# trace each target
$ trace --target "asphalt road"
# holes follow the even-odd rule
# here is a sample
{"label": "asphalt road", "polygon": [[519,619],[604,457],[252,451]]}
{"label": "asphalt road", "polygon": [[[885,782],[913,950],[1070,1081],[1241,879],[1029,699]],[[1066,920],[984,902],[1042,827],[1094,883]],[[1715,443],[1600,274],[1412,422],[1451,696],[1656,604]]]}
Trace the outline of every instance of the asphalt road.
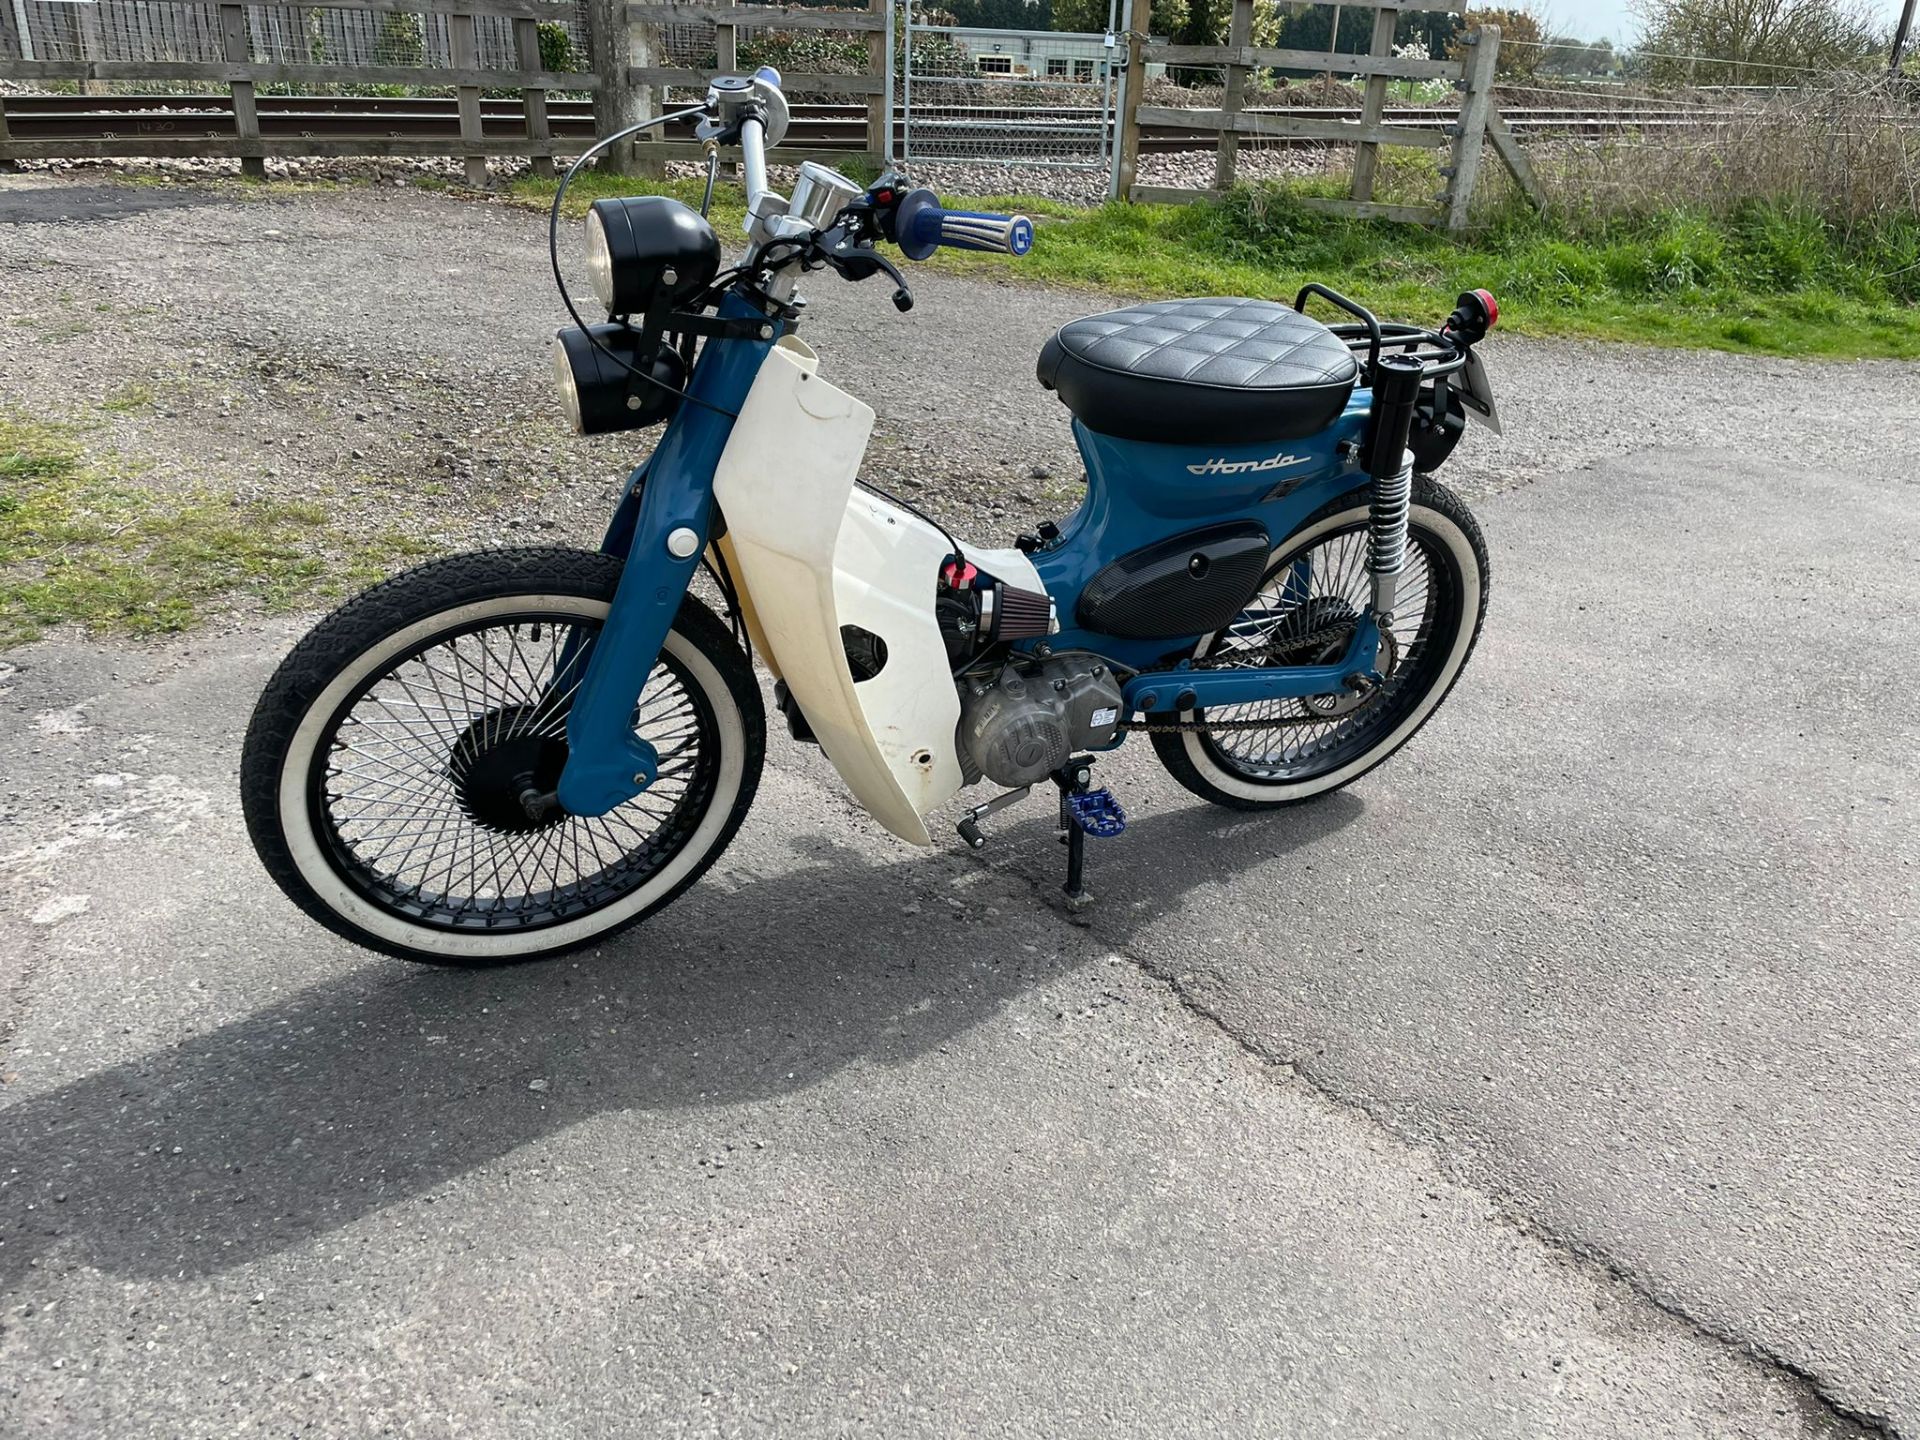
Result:
{"label": "asphalt road", "polygon": [[[1920,392],[1911,370],[1708,359],[1693,393],[1684,357],[1510,344],[1497,367],[1516,437],[1462,451],[1496,564],[1488,633],[1459,690],[1414,746],[1369,780],[1308,810],[1248,820],[1194,802],[1133,747],[1104,767],[1137,823],[1093,852],[1096,922],[1073,928],[1046,902],[1061,859],[1039,815],[1012,812],[985,853],[910,851],[859,819],[816,754],[775,738],[758,807],[721,868],[666,914],[601,952],[540,967],[465,977],[369,958],[314,930],[271,890],[246,848],[231,779],[249,703],[296,624],[231,623],[162,647],[47,641],[0,661],[0,1040],[0,1434],[591,1434],[1753,1436],[1920,1432],[1915,832],[1916,477]],[[961,399],[992,387],[977,363],[1076,298],[933,279],[928,306],[963,333]],[[197,211],[162,208],[58,241],[96,252],[107,292],[136,269],[134,241]],[[208,255],[213,288],[248,256]],[[449,218],[408,198],[395,223]],[[1017,427],[1048,418],[1009,388]],[[882,411],[897,437],[923,399]]]}

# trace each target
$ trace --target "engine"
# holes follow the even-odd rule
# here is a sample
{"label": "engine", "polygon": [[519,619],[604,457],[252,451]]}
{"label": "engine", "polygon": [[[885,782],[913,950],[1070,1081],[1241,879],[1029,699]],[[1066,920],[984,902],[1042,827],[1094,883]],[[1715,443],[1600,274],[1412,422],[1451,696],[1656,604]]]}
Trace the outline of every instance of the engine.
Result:
{"label": "engine", "polygon": [[962,685],[957,747],[970,784],[982,775],[1004,786],[1016,787],[1037,782],[1065,764],[1079,750],[1104,748],[1112,743],[1121,719],[1121,689],[1108,666],[1095,655],[1079,652],[1037,661],[1024,657],[1008,663],[996,674],[970,676]]}

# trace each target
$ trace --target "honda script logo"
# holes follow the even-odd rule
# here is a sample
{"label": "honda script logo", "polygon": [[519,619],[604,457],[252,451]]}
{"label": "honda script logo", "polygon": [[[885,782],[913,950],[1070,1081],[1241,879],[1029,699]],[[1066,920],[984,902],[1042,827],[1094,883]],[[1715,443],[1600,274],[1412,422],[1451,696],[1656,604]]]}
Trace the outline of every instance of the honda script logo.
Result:
{"label": "honda script logo", "polygon": [[1224,457],[1213,457],[1200,464],[1187,465],[1186,469],[1194,475],[1224,475],[1266,472],[1286,468],[1307,462],[1309,457],[1282,452],[1264,459],[1239,461],[1230,460]]}

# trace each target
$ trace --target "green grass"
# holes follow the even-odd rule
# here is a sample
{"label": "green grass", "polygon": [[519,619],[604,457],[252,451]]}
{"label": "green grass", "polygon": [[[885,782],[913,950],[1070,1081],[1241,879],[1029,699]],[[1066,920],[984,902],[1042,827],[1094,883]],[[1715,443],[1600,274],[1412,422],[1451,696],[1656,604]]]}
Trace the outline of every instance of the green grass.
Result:
{"label": "green grass", "polygon": [[[1296,197],[1313,190],[1261,186],[1239,189],[1220,200],[1186,206],[1108,205],[1088,211],[1024,196],[949,197],[950,205],[1030,213],[1039,226],[1034,250],[1021,260],[943,252],[934,264],[943,268],[1144,296],[1229,294],[1291,299],[1304,282],[1318,279],[1391,318],[1439,321],[1462,289],[1485,287],[1501,300],[1503,329],[1531,335],[1583,337],[1789,356],[1920,358],[1920,217],[1904,216],[1846,234],[1816,216],[1755,207],[1724,219],[1682,210],[1629,218],[1542,217],[1520,210],[1503,213],[1462,240],[1415,225],[1356,221],[1309,210]],[[697,206],[701,187],[696,181],[651,182],[587,173],[569,191],[567,210],[574,215],[603,194],[667,193]],[[737,236],[742,215],[737,186],[723,180],[716,193],[715,222],[724,237]],[[554,182],[525,179],[511,190],[520,204],[550,204]],[[1432,188],[1428,176],[1412,176],[1410,189]]]}
{"label": "green grass", "polygon": [[369,583],[429,548],[392,534],[349,541],[329,528],[326,509],[312,502],[238,501],[201,489],[178,494],[156,492],[103,470],[85,456],[74,430],[0,418],[0,647],[23,643],[51,624],[76,623],[98,633],[145,635],[186,630],[214,604],[248,596],[270,609],[292,608]]}

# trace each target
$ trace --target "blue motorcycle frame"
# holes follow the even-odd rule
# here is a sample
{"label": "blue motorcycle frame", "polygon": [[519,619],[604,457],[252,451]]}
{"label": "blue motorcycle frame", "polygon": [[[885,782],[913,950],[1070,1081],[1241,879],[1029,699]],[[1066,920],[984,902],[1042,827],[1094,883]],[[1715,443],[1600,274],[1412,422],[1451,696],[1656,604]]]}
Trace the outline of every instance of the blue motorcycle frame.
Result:
{"label": "blue motorcycle frame", "polygon": [[[600,548],[624,561],[624,570],[606,622],[595,640],[567,722],[568,757],[557,799],[572,814],[601,815],[643,792],[658,774],[658,755],[632,731],[634,710],[714,531],[714,480],[734,422],[775,342],[765,339],[715,338],[705,343],[688,381],[689,402],[677,409],[653,455],[634,470]],[[1033,564],[1061,616],[1070,618],[1089,579],[1116,557],[1204,522],[1255,520],[1277,544],[1324,504],[1369,483],[1359,457],[1373,406],[1372,390],[1357,386],[1337,420],[1316,436],[1287,442],[1285,469],[1271,468],[1273,444],[1195,448],[1120,440],[1073,425],[1088,477],[1087,492],[1052,545],[1033,554]],[[1201,670],[1165,666],[1170,653],[1191,653],[1203,636],[1129,639],[1067,626],[1043,641],[1021,641],[1016,648],[1084,649],[1154,673],[1136,677],[1122,692],[1129,715],[1337,693],[1354,677],[1373,675],[1381,638],[1371,610],[1355,626],[1346,653],[1334,664]],[[759,318],[748,301],[730,295],[720,317]]]}

